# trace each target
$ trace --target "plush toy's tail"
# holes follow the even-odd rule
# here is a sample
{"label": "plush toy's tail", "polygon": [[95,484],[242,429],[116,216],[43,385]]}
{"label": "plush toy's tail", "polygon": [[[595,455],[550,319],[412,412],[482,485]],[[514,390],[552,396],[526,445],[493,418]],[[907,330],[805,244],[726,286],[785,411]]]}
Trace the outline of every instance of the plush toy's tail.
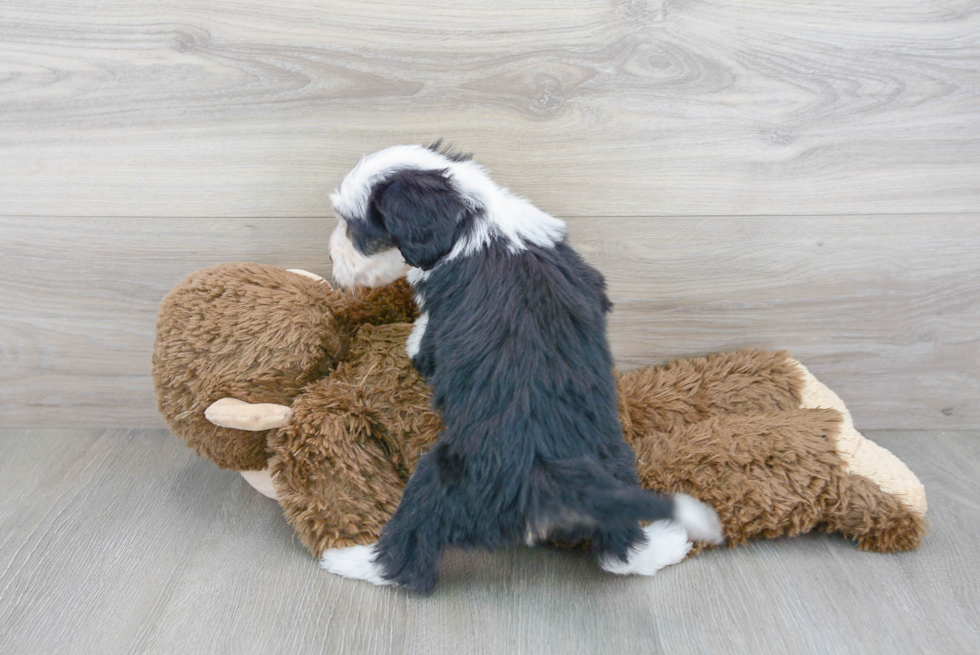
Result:
{"label": "plush toy's tail", "polygon": [[584,457],[539,463],[532,471],[527,509],[528,519],[528,541],[542,541],[556,534],[562,535],[563,539],[586,536],[599,530],[615,530],[644,521],[674,520],[687,531],[689,539],[714,544],[724,541],[718,515],[711,507],[684,494],[663,496],[617,479],[594,459]]}

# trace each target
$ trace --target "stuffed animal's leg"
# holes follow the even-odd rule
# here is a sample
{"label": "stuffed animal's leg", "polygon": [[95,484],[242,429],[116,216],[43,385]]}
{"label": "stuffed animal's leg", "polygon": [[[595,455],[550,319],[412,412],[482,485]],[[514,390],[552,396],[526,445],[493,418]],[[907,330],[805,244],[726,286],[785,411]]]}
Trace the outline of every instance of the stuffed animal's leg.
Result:
{"label": "stuffed animal's leg", "polygon": [[823,516],[828,485],[836,476],[841,461],[834,450],[834,437],[841,423],[841,416],[833,410],[796,410],[755,416],[719,416],[669,432],[654,433],[634,442],[637,470],[642,486],[662,492],[687,493],[711,505],[718,512],[728,545],[737,545],[752,538],[799,534],[811,530]]}
{"label": "stuffed animal's leg", "polygon": [[911,470],[890,452],[866,438],[856,430],[850,413],[841,399],[831,390],[813,376],[803,365],[795,362],[803,377],[801,406],[805,408],[830,408],[840,413],[842,420],[837,436],[835,449],[842,462],[833,485],[837,495],[828,508],[821,527],[829,531],[839,531],[858,542],[860,549],[881,552],[911,550],[918,547],[926,531],[925,515],[927,504],[924,487]]}
{"label": "stuffed animal's leg", "polygon": [[855,427],[851,415],[844,403],[832,390],[818,380],[801,364],[792,360],[802,375],[801,401],[800,406],[804,408],[827,408],[836,410],[842,417],[842,423],[837,439],[837,451],[843,461],[845,471],[871,480],[883,491],[896,497],[911,511],[923,517],[928,509],[924,487],[908,466],[890,452],[866,438]]}
{"label": "stuffed animal's leg", "polygon": [[618,377],[620,416],[626,438],[629,442],[657,432],[669,432],[716,416],[757,414],[799,408],[802,376],[796,362],[785,352],[770,352],[759,350],[744,350],[676,361],[662,366],[653,366],[624,373]]}
{"label": "stuffed animal's leg", "polygon": [[404,483],[384,442],[375,436],[381,428],[370,400],[350,388],[333,385],[327,379],[309,387],[293,404],[293,417],[289,424],[271,433],[269,439],[270,467],[284,514],[304,545],[318,558],[328,549],[373,543],[380,536],[382,527],[394,513],[400,499]]}
{"label": "stuffed animal's leg", "polygon": [[847,474],[839,476],[833,483],[834,497],[818,527],[829,532],[839,531],[846,537],[857,541],[859,549],[884,553],[913,550],[919,546],[927,531],[925,516],[910,508],[895,496],[885,492],[877,484],[859,475]]}
{"label": "stuffed animal's leg", "polygon": [[328,549],[373,543],[379,537],[382,527],[394,511],[401,492],[402,482],[380,448],[365,446],[358,447],[347,453],[326,455],[318,451],[318,443],[294,447],[296,441],[287,434],[274,446],[271,464],[280,504],[288,521],[295,530],[302,543],[318,558]]}
{"label": "stuffed animal's leg", "polygon": [[719,513],[729,545],[737,545],[751,538],[792,536],[818,529],[841,532],[844,536],[858,540],[861,549],[883,552],[916,548],[924,532],[924,518],[898,496],[884,490],[866,478],[847,472],[837,446],[844,421],[840,413],[833,409],[813,408],[750,416],[718,416],[669,433],[653,434],[634,442],[638,473],[644,487],[667,492],[686,492],[712,505]]}
{"label": "stuffed animal's leg", "polygon": [[321,567],[335,574],[379,584],[396,584],[421,593],[432,591],[437,581],[439,565],[448,530],[448,514],[438,475],[431,456],[425,456],[420,460],[418,468],[406,486],[403,500],[377,543],[370,547],[327,550],[321,559]]}

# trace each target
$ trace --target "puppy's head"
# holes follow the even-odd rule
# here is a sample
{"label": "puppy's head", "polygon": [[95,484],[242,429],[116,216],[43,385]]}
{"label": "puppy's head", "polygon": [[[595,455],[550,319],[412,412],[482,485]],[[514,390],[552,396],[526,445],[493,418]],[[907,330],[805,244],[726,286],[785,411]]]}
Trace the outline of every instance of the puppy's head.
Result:
{"label": "puppy's head", "polygon": [[439,149],[437,144],[431,147],[412,145],[392,147],[363,158],[330,197],[339,222],[330,240],[334,280],[342,286],[381,286],[403,277],[412,267],[428,271],[442,261],[473,254],[494,241],[502,242],[512,253],[523,250],[530,244],[549,248],[565,237],[565,224],[495,184],[484,169],[466,157]]}
{"label": "puppy's head", "polygon": [[452,168],[462,160],[458,157],[420,146],[395,146],[366,157],[344,178],[339,189],[330,196],[339,222],[330,240],[334,280],[342,286],[382,286],[404,276],[412,266],[427,271],[450,253],[462,234],[471,226],[476,203],[459,189]]}

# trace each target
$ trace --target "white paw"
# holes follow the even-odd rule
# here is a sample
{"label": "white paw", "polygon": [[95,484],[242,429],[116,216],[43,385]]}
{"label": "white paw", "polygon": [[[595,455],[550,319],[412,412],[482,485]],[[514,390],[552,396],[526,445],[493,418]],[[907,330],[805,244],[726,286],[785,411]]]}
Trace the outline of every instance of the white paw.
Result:
{"label": "white paw", "polygon": [[373,562],[375,555],[374,546],[360,545],[346,548],[329,549],[324,552],[320,560],[320,567],[328,572],[345,577],[370,582],[376,585],[389,585],[394,583],[382,577],[380,568]]}
{"label": "white paw", "polygon": [[673,521],[663,520],[655,522],[643,529],[647,537],[647,543],[630,552],[625,563],[615,556],[603,558],[600,562],[601,568],[607,572],[623,575],[627,574],[652,575],[661,568],[678,563],[684,559],[692,545],[688,540],[687,532],[681,525]]}
{"label": "white paw", "polygon": [[720,520],[715,510],[710,506],[686,494],[679,493],[674,495],[675,511],[675,520],[683,526],[687,533],[689,539],[715,545],[720,545],[725,541]]}

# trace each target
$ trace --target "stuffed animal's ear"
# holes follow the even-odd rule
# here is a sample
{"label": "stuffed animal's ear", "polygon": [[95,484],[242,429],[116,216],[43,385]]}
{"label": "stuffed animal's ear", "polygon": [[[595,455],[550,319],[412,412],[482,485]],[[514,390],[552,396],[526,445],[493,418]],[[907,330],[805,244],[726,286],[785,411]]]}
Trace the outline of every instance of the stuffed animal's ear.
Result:
{"label": "stuffed animal's ear", "polygon": [[469,211],[465,203],[443,171],[425,171],[410,170],[397,173],[391,177],[387,186],[376,195],[374,208],[380,215],[385,227],[407,263],[412,266],[427,270],[432,268],[436,262],[450,252],[467,221]]}

